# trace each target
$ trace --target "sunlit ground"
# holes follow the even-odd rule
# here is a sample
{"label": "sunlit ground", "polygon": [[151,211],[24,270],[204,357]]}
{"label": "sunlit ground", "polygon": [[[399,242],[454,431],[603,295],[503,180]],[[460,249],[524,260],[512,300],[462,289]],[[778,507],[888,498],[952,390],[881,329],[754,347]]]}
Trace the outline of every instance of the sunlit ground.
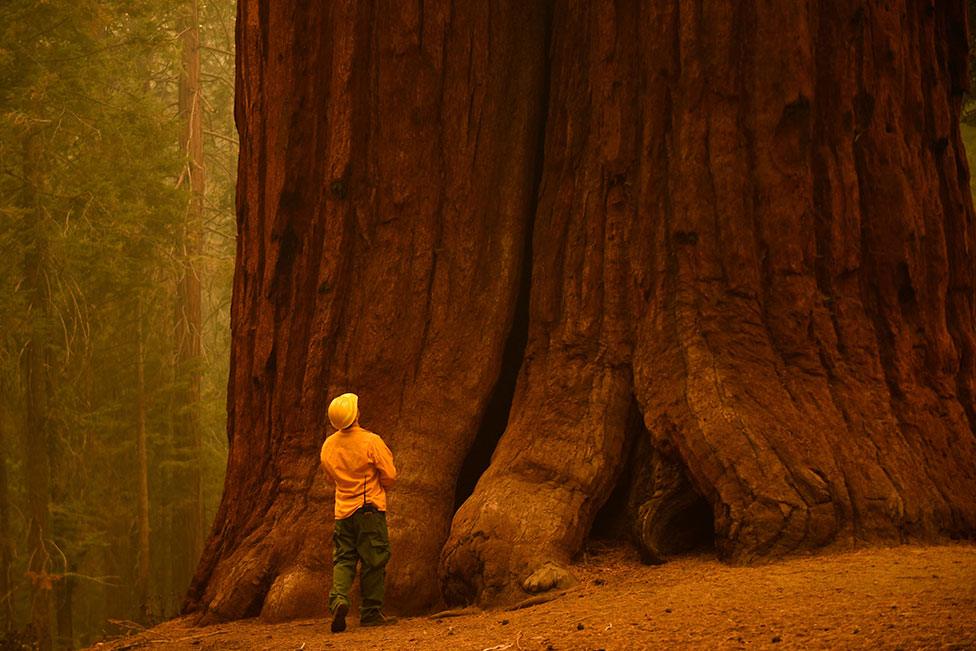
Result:
{"label": "sunlit ground", "polygon": [[454,616],[406,618],[387,628],[359,629],[354,620],[347,633],[330,634],[327,618],[268,626],[252,620],[194,629],[188,620],[179,620],[99,648],[246,649],[445,649],[505,650],[706,648],[903,649],[976,649],[976,546],[963,544],[925,547],[906,546],[802,557],[754,567],[729,567],[708,554],[683,557],[662,566],[642,566],[630,547],[596,548],[573,568],[582,584],[548,602],[517,610],[494,610]]}

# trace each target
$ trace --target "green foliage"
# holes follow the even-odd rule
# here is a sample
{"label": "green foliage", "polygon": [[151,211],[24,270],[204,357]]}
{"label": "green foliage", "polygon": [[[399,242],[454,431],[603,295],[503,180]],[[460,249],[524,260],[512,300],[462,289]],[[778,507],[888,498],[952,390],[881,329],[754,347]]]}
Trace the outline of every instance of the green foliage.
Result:
{"label": "green foliage", "polygon": [[[206,236],[202,259],[194,262],[204,281],[203,394],[200,405],[179,405],[179,380],[174,370],[178,279],[188,195],[178,182],[184,167],[176,102],[181,49],[176,26],[184,3],[175,1],[76,0],[72,2],[8,0],[0,5],[0,409],[7,415],[0,424],[0,448],[9,476],[10,531],[3,532],[13,551],[13,625],[21,629],[29,620],[25,507],[24,442],[36,433],[23,431],[26,388],[22,372],[23,350],[32,337],[43,340],[47,355],[48,454],[51,462],[50,541],[54,592],[73,595],[73,643],[92,641],[107,631],[106,620],[171,616],[187,586],[176,557],[191,554],[172,513],[175,506],[192,498],[179,470],[192,455],[187,442],[174,436],[174,415],[184,409],[199,409],[204,430],[204,489],[208,519],[212,514],[221,490],[225,455],[224,398],[229,344],[228,313],[233,256],[236,147],[233,116],[233,0],[201,1],[207,163]],[[136,357],[141,314],[145,365],[154,598],[150,615],[144,612],[133,591],[137,566]],[[37,299],[25,279],[32,264],[41,270],[45,310],[30,307]],[[37,165],[29,165],[28,147],[37,148]]]}

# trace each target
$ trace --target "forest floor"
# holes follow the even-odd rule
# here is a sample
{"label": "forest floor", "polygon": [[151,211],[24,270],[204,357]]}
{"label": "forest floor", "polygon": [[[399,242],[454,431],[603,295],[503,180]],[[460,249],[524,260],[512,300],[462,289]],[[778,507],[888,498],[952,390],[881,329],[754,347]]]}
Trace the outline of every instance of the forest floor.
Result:
{"label": "forest floor", "polygon": [[173,620],[131,636],[97,644],[92,649],[120,651],[150,648],[202,650],[266,649],[303,651],[361,649],[462,649],[502,651],[561,649],[741,648],[906,649],[976,649],[976,546],[968,543],[926,547],[906,546],[799,557],[754,567],[729,567],[709,555],[684,556],[659,567],[641,565],[634,550],[618,546],[593,545],[573,569],[582,584],[548,602],[517,610],[492,609],[458,616],[401,618],[397,624],[361,630],[352,612],[346,633],[330,634],[328,618],[272,625],[252,620],[195,628],[186,618]]}

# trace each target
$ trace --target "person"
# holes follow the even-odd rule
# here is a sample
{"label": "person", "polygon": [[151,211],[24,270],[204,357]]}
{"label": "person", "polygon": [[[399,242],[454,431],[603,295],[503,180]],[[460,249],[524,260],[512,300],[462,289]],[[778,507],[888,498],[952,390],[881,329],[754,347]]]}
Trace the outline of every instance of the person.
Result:
{"label": "person", "polygon": [[328,605],[333,616],[331,627],[333,633],[344,631],[350,604],[349,593],[355,577],[357,562],[361,563],[361,589],[360,626],[373,626],[391,623],[396,619],[383,615],[385,568],[391,556],[386,519],[387,492],[396,482],[396,470],[391,450],[378,435],[359,426],[358,395],[346,392],[334,399],[328,409],[329,420],[337,431],[326,438],[321,448],[320,461],[325,473],[335,485],[335,523],[333,537],[333,582]]}

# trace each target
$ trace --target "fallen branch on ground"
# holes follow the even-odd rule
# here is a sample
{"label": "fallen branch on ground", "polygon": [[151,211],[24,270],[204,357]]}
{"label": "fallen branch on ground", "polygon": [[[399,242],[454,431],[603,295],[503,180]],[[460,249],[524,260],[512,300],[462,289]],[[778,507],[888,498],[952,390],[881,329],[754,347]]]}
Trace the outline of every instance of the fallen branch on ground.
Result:
{"label": "fallen branch on ground", "polygon": [[482,612],[481,609],[476,606],[468,606],[463,608],[449,609],[435,613],[429,616],[428,619],[436,619],[458,617],[473,614],[478,614]]}
{"label": "fallen branch on ground", "polygon": [[538,605],[554,600],[576,590],[578,588],[572,588],[558,592],[542,594],[527,598],[505,609],[507,611],[513,611]]}

